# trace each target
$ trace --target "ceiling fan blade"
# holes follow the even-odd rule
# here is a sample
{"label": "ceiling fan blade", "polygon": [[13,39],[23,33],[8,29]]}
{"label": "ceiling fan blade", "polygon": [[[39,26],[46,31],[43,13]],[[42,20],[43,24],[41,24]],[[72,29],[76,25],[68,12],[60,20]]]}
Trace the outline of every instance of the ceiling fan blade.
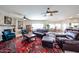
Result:
{"label": "ceiling fan blade", "polygon": [[58,11],[46,11],[46,13],[58,13]]}
{"label": "ceiling fan blade", "polygon": [[58,13],[58,11],[57,10],[53,11],[49,9],[51,8],[47,8],[47,11],[43,13],[41,13],[45,16],[49,15],[47,16],[53,16],[53,13]]}
{"label": "ceiling fan blade", "polygon": [[52,11],[52,13],[58,13],[58,11]]}

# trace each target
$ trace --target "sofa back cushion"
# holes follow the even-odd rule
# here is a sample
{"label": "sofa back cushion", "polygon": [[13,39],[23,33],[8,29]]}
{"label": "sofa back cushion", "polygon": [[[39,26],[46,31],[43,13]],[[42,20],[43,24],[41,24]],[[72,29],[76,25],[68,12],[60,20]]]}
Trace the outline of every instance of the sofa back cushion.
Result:
{"label": "sofa back cushion", "polygon": [[70,38],[78,40],[79,38],[78,39],[79,33],[77,32],[70,31],[66,32],[67,37],[71,37]]}
{"label": "sofa back cushion", "polygon": [[38,32],[45,33],[49,31],[46,29],[39,29],[35,30]]}

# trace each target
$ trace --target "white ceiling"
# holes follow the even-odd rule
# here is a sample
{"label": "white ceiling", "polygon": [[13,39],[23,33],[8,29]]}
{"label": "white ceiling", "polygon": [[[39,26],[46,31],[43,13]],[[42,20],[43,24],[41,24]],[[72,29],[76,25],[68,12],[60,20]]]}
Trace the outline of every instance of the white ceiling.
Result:
{"label": "white ceiling", "polygon": [[[74,16],[78,14],[79,16],[79,5],[0,5],[0,10],[13,14],[14,14],[20,17],[26,16],[28,18],[32,20],[54,20],[52,21],[57,20],[66,19],[66,18]],[[50,17],[46,17],[41,13],[44,13],[47,9],[49,7],[53,10],[58,10],[59,12],[55,14],[53,14],[55,15]]]}

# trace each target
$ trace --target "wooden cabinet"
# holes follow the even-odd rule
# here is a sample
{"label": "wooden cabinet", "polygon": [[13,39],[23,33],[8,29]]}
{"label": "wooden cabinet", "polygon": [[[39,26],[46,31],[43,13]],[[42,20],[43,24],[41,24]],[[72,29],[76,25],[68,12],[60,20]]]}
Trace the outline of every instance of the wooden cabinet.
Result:
{"label": "wooden cabinet", "polygon": [[27,31],[32,32],[32,26],[30,25],[26,25],[26,29]]}

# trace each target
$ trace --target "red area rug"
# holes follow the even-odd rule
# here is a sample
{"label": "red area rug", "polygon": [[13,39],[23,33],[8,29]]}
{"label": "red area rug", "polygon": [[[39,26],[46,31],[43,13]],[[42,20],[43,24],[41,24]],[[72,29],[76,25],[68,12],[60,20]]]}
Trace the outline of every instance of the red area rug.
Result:
{"label": "red area rug", "polygon": [[17,41],[16,45],[17,49],[16,47],[18,53],[62,53],[62,49],[60,49],[60,47],[56,44],[58,43],[53,43],[57,45],[54,46],[54,48],[44,48],[42,45],[41,39],[40,38],[36,38],[36,40],[32,41],[34,42],[28,43],[24,41],[24,42]]}
{"label": "red area rug", "polygon": [[42,43],[40,38],[36,38],[36,40],[32,41],[34,42],[28,43],[27,42],[23,40],[22,36],[21,36],[19,37],[18,37],[12,40],[4,42],[0,42],[0,52],[3,53],[62,53],[62,49],[60,49],[60,48],[57,44],[56,42],[55,45],[56,43],[55,47],[53,48],[46,48],[42,47]]}

